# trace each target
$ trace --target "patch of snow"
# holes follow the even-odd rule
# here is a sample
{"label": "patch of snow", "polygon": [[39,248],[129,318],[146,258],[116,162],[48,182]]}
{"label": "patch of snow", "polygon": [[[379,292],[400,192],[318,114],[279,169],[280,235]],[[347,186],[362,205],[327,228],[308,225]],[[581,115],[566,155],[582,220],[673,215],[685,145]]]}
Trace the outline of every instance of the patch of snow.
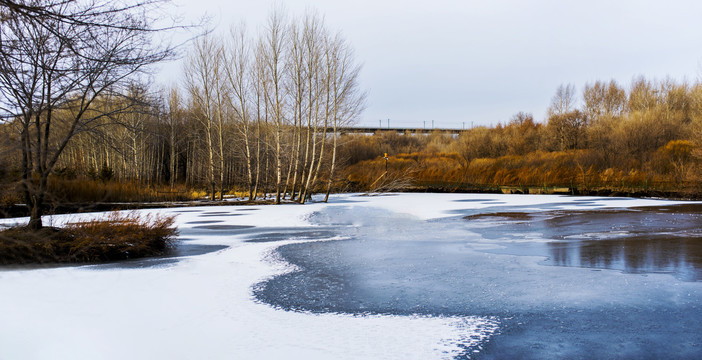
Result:
{"label": "patch of snow", "polygon": [[[498,331],[498,319],[486,317],[448,317],[321,314],[282,311],[253,300],[252,286],[267,278],[294,269],[288,264],[264,261],[272,249],[289,242],[265,243],[244,243],[242,235],[223,231],[203,231],[188,222],[200,221],[202,212],[213,211],[213,207],[189,207],[138,211],[144,213],[177,215],[176,224],[190,243],[229,246],[221,251],[184,258],[178,262],[146,268],[119,268],[100,266],[82,266],[32,270],[0,270],[0,359],[266,359],[294,358],[309,359],[450,359],[460,354],[476,351]],[[306,205],[254,206],[218,206],[214,215],[206,219],[222,219],[218,224],[267,228],[312,226],[309,220],[312,213],[327,206],[356,206],[380,209],[424,219],[456,216],[456,211],[468,209],[477,210],[497,206],[520,206],[535,210],[548,206],[564,209],[592,209],[614,207],[669,205],[677,202],[656,200],[591,198],[586,205],[576,202],[585,198],[547,195],[430,194],[407,194],[367,197],[350,194],[334,196],[329,204],[311,203]],[[46,219],[53,226],[105,216],[99,213],[55,216]],[[1,219],[2,224],[26,223],[26,219]]]}

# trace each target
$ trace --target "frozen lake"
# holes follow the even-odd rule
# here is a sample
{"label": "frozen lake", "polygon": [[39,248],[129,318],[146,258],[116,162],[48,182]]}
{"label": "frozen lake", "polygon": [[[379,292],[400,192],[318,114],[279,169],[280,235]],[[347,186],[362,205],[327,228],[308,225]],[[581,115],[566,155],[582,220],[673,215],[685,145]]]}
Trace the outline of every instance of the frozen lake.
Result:
{"label": "frozen lake", "polygon": [[[312,358],[450,359],[481,358],[702,358],[702,205],[658,200],[524,195],[450,194],[394,194],[379,196],[339,195],[330,204],[204,207],[159,210],[177,214],[181,240],[175,256],[107,265],[0,271],[0,359],[79,358]],[[58,225],[68,218],[55,216]]]}

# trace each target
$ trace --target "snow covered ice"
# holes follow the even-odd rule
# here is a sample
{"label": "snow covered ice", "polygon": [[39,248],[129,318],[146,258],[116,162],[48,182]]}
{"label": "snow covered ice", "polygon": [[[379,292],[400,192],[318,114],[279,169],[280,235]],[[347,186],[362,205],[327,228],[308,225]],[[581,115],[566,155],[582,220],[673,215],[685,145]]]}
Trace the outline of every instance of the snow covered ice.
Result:
{"label": "snow covered ice", "polygon": [[[386,305],[379,294],[376,304],[369,300],[367,312],[348,304],[323,311],[305,303],[267,301],[266,294],[255,296],[256,292],[273,284],[285,274],[303,273],[299,265],[286,262],[277,249],[287,246],[290,254],[318,242],[343,244],[351,237],[361,242],[373,234],[404,233],[393,225],[414,222],[434,230],[446,227],[444,221],[454,219],[456,224],[469,223],[460,218],[497,208],[517,208],[521,211],[618,209],[639,206],[670,206],[676,202],[657,200],[473,194],[392,194],[376,196],[335,195],[329,204],[313,203],[306,205],[193,207],[142,211],[179,215],[176,223],[180,230],[180,244],[202,250],[173,259],[140,260],[126,263],[17,270],[0,270],[0,359],[193,359],[200,358],[219,359],[246,358],[267,359],[446,359],[479,356],[485,346],[494,342],[512,321],[507,315],[576,303],[586,308],[611,304],[618,309],[632,304],[611,291],[611,287],[630,282],[632,289],[644,288],[637,300],[664,304],[662,299],[647,297],[649,292],[663,292],[684,302],[687,295],[694,301],[700,298],[700,282],[673,282],[668,274],[632,275],[610,270],[594,273],[589,269],[539,265],[543,257],[498,253],[505,245],[480,235],[479,221],[471,228],[446,228],[450,237],[462,231],[472,237],[455,255],[477,260],[472,276],[478,279],[470,290],[480,291],[448,296],[450,310],[442,311],[433,298],[417,311],[401,301]],[[350,267],[379,262],[375,268],[369,265],[367,273],[354,274],[352,288],[369,283],[369,271],[378,271],[379,281],[397,282],[382,273],[382,254],[358,255],[362,247],[349,247],[347,254],[371,257],[342,264]],[[482,281],[494,280],[495,287],[509,283],[499,274],[489,273],[497,264],[533,287],[533,291],[523,287],[480,290]],[[101,216],[97,214],[53,216],[53,224]],[[574,278],[580,278],[586,288],[559,289]],[[406,228],[409,241],[422,241],[424,234]],[[384,225],[375,214],[386,214],[393,222]],[[600,291],[612,295],[605,299],[598,296]],[[325,253],[341,247],[319,249]],[[333,303],[338,295],[327,294]],[[23,220],[4,219],[7,224]],[[269,292],[280,298],[284,293]],[[538,240],[538,234],[526,234]],[[537,292],[550,289],[547,294]]]}

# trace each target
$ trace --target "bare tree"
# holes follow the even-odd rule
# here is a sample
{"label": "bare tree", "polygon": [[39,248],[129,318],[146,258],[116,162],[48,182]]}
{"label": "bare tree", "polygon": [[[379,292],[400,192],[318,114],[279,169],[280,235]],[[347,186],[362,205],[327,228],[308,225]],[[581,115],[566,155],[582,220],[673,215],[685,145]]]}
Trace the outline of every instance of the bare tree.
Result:
{"label": "bare tree", "polygon": [[551,101],[551,104],[548,110],[548,115],[564,115],[574,110],[575,104],[575,89],[574,85],[570,84],[565,85],[561,84],[557,89],[555,94]]}
{"label": "bare tree", "polygon": [[283,127],[285,120],[284,108],[285,104],[284,91],[284,54],[286,42],[285,36],[284,17],[281,9],[274,9],[269,16],[268,23],[261,41],[263,46],[262,50],[264,55],[262,60],[265,62],[267,76],[265,82],[266,88],[265,92],[267,105],[271,108],[272,118],[275,128],[275,133],[274,137],[275,145],[275,190],[276,194],[275,203],[278,204],[281,202],[282,162],[282,138]]}
{"label": "bare tree", "polygon": [[229,48],[229,54],[226,59],[227,63],[226,69],[227,77],[233,96],[230,98],[231,106],[239,123],[237,127],[240,134],[244,141],[243,154],[245,160],[247,180],[248,199],[252,200],[254,196],[254,185],[253,162],[251,131],[251,111],[249,107],[249,100],[253,79],[251,79],[252,75],[251,66],[252,62],[250,56],[251,52],[250,45],[244,25],[243,24],[238,27],[231,29],[231,40]]}
{"label": "bare tree", "polygon": [[119,124],[126,141],[123,142],[128,151],[128,158],[127,167],[130,171],[129,177],[138,182],[143,181],[144,170],[146,141],[145,137],[149,135],[147,131],[147,125],[150,120],[152,102],[147,98],[147,89],[143,86],[132,84],[127,91],[128,98],[124,100],[132,102],[131,111],[116,114],[112,117],[114,122]]}
{"label": "bare tree", "polygon": [[[320,114],[322,105],[323,87],[321,63],[322,59],[322,50],[325,33],[320,18],[315,14],[309,14],[304,18],[303,37],[305,78],[307,86],[307,97],[306,101],[307,109],[307,126],[305,152],[302,170],[304,183],[301,185],[299,202],[304,203],[310,187],[314,169],[317,153],[317,140],[316,138],[319,126]],[[307,173],[305,177],[305,170]]]}
{"label": "bare tree", "polygon": [[[144,0],[137,2],[127,2],[118,0],[106,1],[93,0],[81,7],[78,0],[40,1],[7,0],[0,0],[0,14],[3,20],[19,20],[27,22],[32,22],[49,30],[55,35],[67,36],[52,26],[58,23],[94,28],[101,27],[106,28],[144,30],[140,25],[110,21],[112,19],[94,15],[105,15],[111,13],[129,13],[135,10],[150,11],[156,11],[168,0]],[[156,29],[148,29],[154,31],[166,29]]]}
{"label": "bare tree", "polygon": [[255,51],[254,64],[251,70],[252,76],[253,95],[255,100],[256,122],[256,167],[253,194],[255,199],[258,195],[259,188],[261,181],[262,147],[263,132],[262,130],[263,124],[267,122],[268,113],[267,98],[266,73],[266,65],[264,59],[264,49],[263,45],[260,41]]}
{"label": "bare tree", "polygon": [[584,147],[585,131],[587,123],[586,118],[582,112],[578,110],[574,110],[563,114],[554,114],[549,117],[547,127],[551,135],[551,139],[553,142],[553,149],[558,150],[570,150]]}
{"label": "bare tree", "polygon": [[327,70],[330,80],[330,88],[329,95],[332,100],[330,108],[331,112],[328,116],[333,126],[332,133],[333,138],[332,155],[324,201],[327,202],[330,194],[334,179],[337,162],[338,136],[338,128],[352,122],[358,117],[365,107],[366,93],[359,90],[359,77],[361,66],[355,63],[353,48],[338,34],[333,40],[328,43]]}
{"label": "bare tree", "polygon": [[655,89],[653,84],[642,76],[633,79],[627,104],[628,110],[630,112],[651,110],[658,105],[659,100],[658,95],[659,91]]}
{"label": "bare tree", "polygon": [[218,111],[217,102],[219,91],[219,73],[221,48],[215,42],[210,35],[201,38],[196,41],[192,52],[185,61],[185,83],[193,103],[197,108],[197,118],[203,128],[207,147],[208,182],[211,188],[211,200],[215,200],[216,193],[215,184],[215,155],[216,141],[215,134]]}
{"label": "bare tree", "polygon": [[168,92],[168,99],[167,122],[170,154],[169,161],[170,186],[173,188],[177,180],[178,167],[176,150],[181,139],[177,136],[183,115],[183,110],[181,104],[182,100],[178,91],[177,87],[173,86]]}
{"label": "bare tree", "polygon": [[597,121],[603,118],[609,118],[621,116],[625,108],[626,102],[626,92],[613,80],[608,83],[597,81],[592,85],[586,84],[583,91],[584,111],[587,117],[591,121]]}
{"label": "bare tree", "polygon": [[329,127],[330,119],[333,115],[334,104],[333,93],[334,64],[338,60],[335,58],[337,54],[334,50],[334,46],[332,38],[325,31],[323,41],[323,62],[322,60],[323,81],[324,115],[323,114],[324,121],[322,129],[321,140],[320,153],[311,184],[312,189],[316,186],[319,177],[319,173],[325,158],[325,149],[327,142],[327,131]]}
{"label": "bare tree", "polygon": [[[112,6],[108,3],[68,1],[55,2],[41,1],[30,3],[4,1],[0,35],[0,118],[12,122],[20,137],[20,146],[22,153],[22,187],[26,203],[30,210],[29,228],[41,228],[49,176],[67,145],[76,134],[89,130],[96,120],[108,115],[93,107],[95,100],[110,93],[119,94],[123,84],[132,77],[142,73],[150,65],[173,55],[173,47],[154,45],[153,36],[157,34],[153,27],[154,21],[139,3],[129,7]],[[29,19],[27,6],[39,9],[50,9],[51,13]],[[121,112],[127,109],[112,109]]]}
{"label": "bare tree", "polygon": [[286,189],[292,173],[292,180],[290,196],[291,200],[296,198],[297,180],[299,172],[300,155],[302,141],[303,125],[303,117],[306,86],[304,71],[305,54],[304,49],[304,33],[296,21],[290,25],[289,30],[288,75],[290,79],[289,85],[290,87],[289,92],[292,97],[292,114],[294,131],[293,136],[293,146],[286,184]]}
{"label": "bare tree", "polygon": [[215,91],[214,104],[214,109],[217,120],[215,126],[217,138],[217,153],[219,161],[218,171],[218,175],[220,187],[220,201],[223,201],[225,189],[225,182],[224,178],[225,174],[225,135],[228,117],[226,113],[230,110],[228,105],[231,104],[229,92],[229,88],[225,79],[225,72],[222,68],[226,67],[224,52],[224,48],[220,46],[216,54],[214,66]]}
{"label": "bare tree", "polygon": [[[350,48],[340,36],[329,36],[322,17],[311,13],[290,24],[280,9],[272,11],[267,25],[253,42],[242,27],[233,29],[228,40],[204,36],[197,40],[185,62],[184,97],[174,89],[158,98],[148,96],[146,88],[128,87],[135,82],[126,76],[111,83],[86,105],[73,84],[69,64],[88,66],[106,45],[131,43],[114,36],[93,39],[97,33],[116,34],[132,31],[135,23],[111,25],[103,19],[95,19],[95,32],[81,32],[81,42],[66,42],[70,33],[86,28],[87,20],[71,21],[71,15],[82,0],[68,0],[58,3],[44,2],[49,7],[32,9],[28,7],[43,2],[18,2],[22,6],[11,10],[0,2],[0,12],[3,16],[2,49],[4,59],[39,65],[4,72],[3,95],[2,111],[7,127],[13,126],[19,140],[34,152],[24,157],[33,169],[41,157],[36,155],[37,141],[53,150],[61,146],[59,135],[70,134],[72,117],[81,109],[84,122],[75,129],[75,145],[67,146],[69,156],[59,164],[88,170],[87,175],[94,178],[98,169],[114,169],[119,180],[137,179],[145,185],[167,180],[173,188],[180,180],[192,186],[205,183],[214,200],[217,189],[223,197],[226,183],[247,187],[249,200],[256,199],[260,192],[276,193],[276,203],[285,199],[291,186],[291,198],[304,202],[307,195],[316,190],[329,169],[330,190],[337,163],[338,127],[354,119],[363,107],[363,96],[357,89],[358,66],[353,63]],[[20,42],[13,42],[5,22],[30,30],[20,33],[28,39],[23,56],[17,57]],[[60,19],[48,15],[40,21],[18,21],[30,11],[54,11],[62,6],[68,9]],[[18,94],[35,94],[25,98],[26,115],[7,100]],[[49,140],[36,136],[48,120],[53,118]],[[38,187],[30,181],[39,177],[28,170],[25,181],[29,188]],[[11,86],[12,76],[23,79],[27,88]],[[109,4],[103,0],[85,0],[100,6],[97,12]],[[87,80],[90,87],[104,79],[98,76]],[[153,5],[162,0],[146,0],[143,4]],[[138,74],[148,62],[133,71]],[[123,10],[115,4],[115,15]],[[154,56],[146,58],[153,62],[159,60]],[[128,20],[140,19],[141,13]]]}

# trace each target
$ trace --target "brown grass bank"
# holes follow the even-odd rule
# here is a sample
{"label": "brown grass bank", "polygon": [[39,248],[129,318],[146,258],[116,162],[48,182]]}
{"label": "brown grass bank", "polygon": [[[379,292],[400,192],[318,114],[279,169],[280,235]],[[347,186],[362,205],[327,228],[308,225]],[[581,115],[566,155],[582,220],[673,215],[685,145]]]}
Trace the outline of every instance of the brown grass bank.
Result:
{"label": "brown grass bank", "polygon": [[104,219],[78,223],[70,223],[63,227],[46,227],[39,230],[31,230],[24,227],[15,227],[0,231],[0,265],[18,264],[77,263],[96,263],[161,255],[165,253],[177,234],[177,229],[173,226],[174,216],[155,216],[132,214],[124,215],[113,211]]}

